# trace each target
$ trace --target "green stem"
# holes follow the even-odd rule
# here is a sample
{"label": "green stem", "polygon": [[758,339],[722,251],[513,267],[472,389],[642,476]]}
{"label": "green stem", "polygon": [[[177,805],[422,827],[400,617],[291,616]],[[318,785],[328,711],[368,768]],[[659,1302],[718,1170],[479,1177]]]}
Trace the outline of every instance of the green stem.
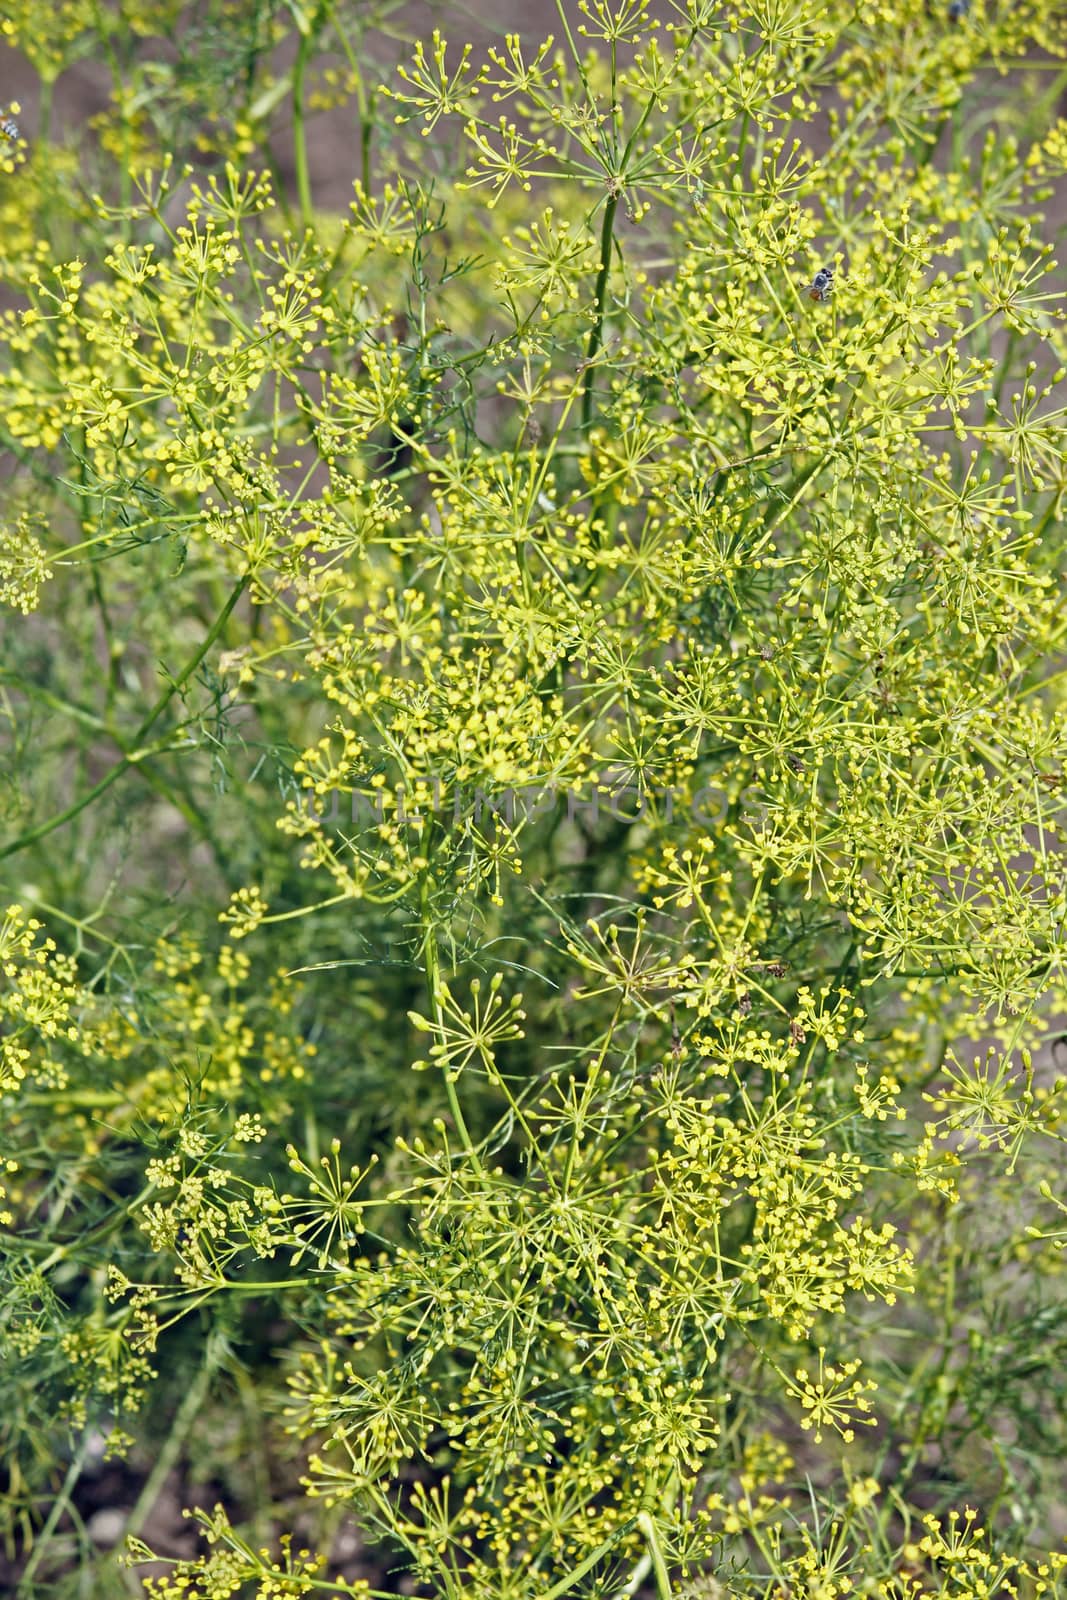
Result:
{"label": "green stem", "polygon": [[372,93],[367,111],[362,114],[360,126],[361,142],[361,181],[364,193],[369,196],[371,192],[371,150],[375,124],[373,109],[374,98]]}
{"label": "green stem", "polygon": [[[635,1567],[626,1586],[614,1596],[614,1600],[629,1600],[640,1591],[650,1570],[655,1569],[658,1595],[662,1597],[664,1583],[668,1584],[666,1592],[670,1593],[669,1580],[654,1520],[648,1511],[643,1511],[637,1518],[638,1527],[645,1537],[646,1545],[645,1553]],[[673,1507],[678,1497],[679,1487],[678,1470],[673,1469],[661,1502],[662,1507],[666,1512]],[[653,1504],[654,1492],[646,1488],[641,1501],[647,1506]],[[642,1516],[651,1530],[651,1535],[642,1520]]]}
{"label": "green stem", "polygon": [[196,1419],[218,1365],[222,1345],[211,1342],[204,1363],[199,1369],[182,1400],[167,1438],[155,1461],[150,1473],[127,1520],[125,1531],[127,1536],[137,1536],[158,1500],[165,1480],[175,1463],[188,1433]]}
{"label": "green stem", "polygon": [[295,170],[301,217],[305,228],[310,227],[313,219],[313,206],[308,163],[304,100],[305,75],[311,52],[325,8],[320,6],[306,32],[302,33],[293,70],[293,85],[292,104]]}
{"label": "green stem", "polygon": [[[420,899],[423,930],[423,956],[429,999],[434,1021],[440,1038],[444,1038],[445,1021],[440,995],[441,982],[436,930],[433,923],[429,902],[429,866],[422,878]],[[444,1080],[449,1106],[460,1141],[473,1169],[479,1176],[484,1177],[484,1169],[467,1128],[455,1083],[446,1063],[444,1069]],[[427,842],[427,857],[431,853]]]}
{"label": "green stem", "polygon": [[637,1525],[646,1540],[652,1561],[652,1566],[656,1581],[658,1600],[672,1600],[672,1592],[669,1576],[654,1520],[648,1512],[643,1511],[638,1514]]}
{"label": "green stem", "polygon": [[83,796],[62,812],[24,833],[0,849],[0,860],[10,856],[45,837],[78,815],[102,794],[129,768],[152,753],[140,748],[144,739],[174,697],[193,675],[223,630],[249,580],[247,575],[239,580],[201,645],[178,677],[171,682],[159,698],[147,717],[137,729],[131,742],[132,748]]}
{"label": "green stem", "polygon": [[582,407],[582,430],[587,432],[591,422],[595,376],[593,362],[602,345],[606,305],[607,287],[610,269],[614,221],[618,204],[618,195],[611,195],[606,204],[601,233],[600,265],[595,288],[595,321],[590,333],[585,355],[586,369],[584,377],[584,391]]}
{"label": "green stem", "polygon": [[359,107],[361,148],[360,154],[362,187],[366,195],[370,196],[371,184],[371,146],[375,123],[375,91],[367,90],[363,73],[348,36],[342,27],[338,27],[338,35],[343,51],[355,81],[357,102]]}
{"label": "green stem", "polygon": [[562,28],[567,41],[571,56],[590,102],[593,99],[584,65],[569,24],[563,0],[556,0],[556,7]]}
{"label": "green stem", "polygon": [[[225,880],[229,881],[227,863],[220,846],[212,834],[207,817],[190,794],[176,792],[152,766],[142,752],[141,759],[129,763],[145,783],[177,809],[189,824],[209,845]],[[25,682],[13,674],[10,679],[24,693],[40,700],[51,708],[84,726],[109,737],[126,758],[130,753],[110,722],[72,701],[67,701],[31,682]],[[0,668],[0,683],[8,677]]]}
{"label": "green stem", "polygon": [[40,82],[38,105],[38,118],[37,141],[40,146],[46,146],[51,138],[51,129],[54,93],[54,79],[50,76],[43,76]]}
{"label": "green stem", "polygon": [[626,1523],[600,1545],[563,1579],[542,1595],[539,1600],[556,1600],[567,1593],[623,1538],[639,1523],[640,1517]]}
{"label": "green stem", "polygon": [[85,1431],[77,1453],[71,1462],[62,1486],[54,1502],[48,1517],[38,1537],[15,1592],[19,1596],[32,1593],[31,1583],[46,1547],[60,1519],[68,1507],[71,1493],[84,1467],[93,1433],[93,1426],[88,1426]]}

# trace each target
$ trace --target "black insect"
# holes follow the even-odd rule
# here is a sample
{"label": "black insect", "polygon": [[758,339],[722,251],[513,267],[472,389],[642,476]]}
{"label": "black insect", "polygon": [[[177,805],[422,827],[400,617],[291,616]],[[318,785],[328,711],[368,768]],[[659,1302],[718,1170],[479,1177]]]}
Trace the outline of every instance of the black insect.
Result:
{"label": "black insect", "polygon": [[811,300],[817,302],[825,302],[829,300],[833,292],[834,268],[829,266],[821,269],[817,272],[808,290],[808,295]]}
{"label": "black insect", "polygon": [[948,20],[954,24],[959,24],[970,12],[970,0],[949,0],[947,11]]}
{"label": "black insect", "polygon": [[18,125],[12,117],[6,115],[0,118],[0,135],[13,142],[20,140],[20,131]]}

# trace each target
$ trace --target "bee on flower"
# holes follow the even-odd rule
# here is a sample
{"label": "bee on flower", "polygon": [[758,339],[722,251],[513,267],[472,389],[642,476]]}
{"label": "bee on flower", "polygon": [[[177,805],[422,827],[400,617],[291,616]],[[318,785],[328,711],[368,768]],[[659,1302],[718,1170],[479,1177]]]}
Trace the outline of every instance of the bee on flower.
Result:
{"label": "bee on flower", "polygon": [[808,297],[815,302],[824,303],[830,299],[833,292],[834,269],[830,265],[817,271],[813,280],[808,289]]}
{"label": "bee on flower", "polygon": [[970,0],[949,0],[947,11],[948,20],[954,24],[959,24],[970,12]]}
{"label": "bee on flower", "polygon": [[12,116],[6,115],[0,116],[0,136],[14,143],[20,139],[20,131],[17,123]]}

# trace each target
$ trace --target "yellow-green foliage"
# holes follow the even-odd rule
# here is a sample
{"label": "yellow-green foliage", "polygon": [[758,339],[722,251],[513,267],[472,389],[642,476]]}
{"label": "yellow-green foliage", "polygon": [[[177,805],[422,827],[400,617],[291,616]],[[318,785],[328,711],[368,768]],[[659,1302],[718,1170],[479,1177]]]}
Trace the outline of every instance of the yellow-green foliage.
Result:
{"label": "yellow-green foliage", "polygon": [[[99,5],[9,5],[2,27],[30,79],[0,141],[0,444],[14,468],[0,511],[3,925],[0,931],[2,1533],[23,1594],[244,1596],[414,1594],[451,1600],[553,1600],[566,1594],[986,1600],[1060,1592],[1067,1341],[1057,1016],[1064,1012],[1065,298],[1053,243],[1065,196],[1067,20],[1058,1],[560,0],[554,35],[465,47],[460,11],[400,45],[388,3]],[[182,1459],[193,1482],[223,1482],[227,1506],[198,1505],[205,1553],[140,1581],[141,1535],[166,1472]],[[149,1482],[129,1519],[128,1571],[79,1540],[81,1483],[101,1439]],[[66,68],[86,58],[110,71],[110,102],[90,130],[59,134]],[[318,115],[329,110],[353,201],[343,217],[316,201]],[[344,1517],[368,1547],[362,1576],[331,1552]],[[274,168],[292,150],[293,193]]]}

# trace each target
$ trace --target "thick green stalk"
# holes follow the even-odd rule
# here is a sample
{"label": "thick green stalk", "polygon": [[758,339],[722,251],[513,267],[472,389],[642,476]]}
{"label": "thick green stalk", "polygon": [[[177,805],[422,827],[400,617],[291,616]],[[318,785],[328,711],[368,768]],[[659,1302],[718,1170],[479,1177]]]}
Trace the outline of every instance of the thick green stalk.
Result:
{"label": "thick green stalk", "polygon": [[304,102],[304,82],[314,34],[310,30],[302,35],[293,70],[293,85],[292,106],[295,172],[301,217],[304,227],[310,227],[313,216],[313,206],[308,162]]}
{"label": "thick green stalk", "polygon": [[652,1561],[652,1567],[656,1581],[658,1600],[671,1600],[672,1593],[670,1580],[655,1524],[650,1514],[643,1510],[637,1517],[637,1525],[645,1538]]}
{"label": "thick green stalk", "polygon": [[585,357],[584,391],[582,407],[582,429],[586,432],[591,424],[595,375],[594,361],[602,345],[608,283],[613,242],[613,227],[618,204],[618,194],[612,194],[606,204],[601,233],[600,265],[595,288],[595,320],[589,336]]}

